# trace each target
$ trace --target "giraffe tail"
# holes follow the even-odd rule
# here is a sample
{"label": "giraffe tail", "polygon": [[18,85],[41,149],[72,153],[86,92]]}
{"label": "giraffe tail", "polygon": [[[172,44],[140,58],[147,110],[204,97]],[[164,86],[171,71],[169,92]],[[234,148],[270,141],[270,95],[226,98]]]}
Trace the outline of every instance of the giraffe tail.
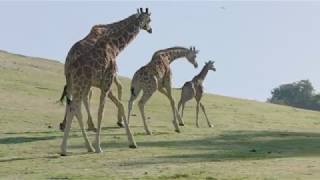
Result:
{"label": "giraffe tail", "polygon": [[139,94],[141,90],[141,87],[137,85],[134,85],[132,84],[130,89],[131,95],[130,99],[134,99],[132,100],[136,99]]}
{"label": "giraffe tail", "polygon": [[134,87],[131,87],[130,91],[131,89],[131,95],[136,96],[134,89]]}
{"label": "giraffe tail", "polygon": [[64,99],[67,95],[67,85],[65,85],[63,89],[62,95],[61,96],[59,100],[61,104],[62,103],[63,105],[63,101]]}

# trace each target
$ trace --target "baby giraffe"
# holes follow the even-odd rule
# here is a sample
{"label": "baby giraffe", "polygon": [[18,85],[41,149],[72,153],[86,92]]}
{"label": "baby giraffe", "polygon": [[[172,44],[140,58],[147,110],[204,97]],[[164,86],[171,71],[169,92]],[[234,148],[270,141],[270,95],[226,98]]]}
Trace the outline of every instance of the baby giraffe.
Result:
{"label": "baby giraffe", "polygon": [[129,123],[130,113],[132,108],[133,102],[137,97],[142,89],[143,90],[143,94],[138,104],[139,108],[142,118],[145,130],[148,135],[152,135],[147,125],[144,109],[144,106],[149,99],[155,91],[159,90],[159,92],[165,95],[169,100],[171,105],[173,116],[173,124],[176,132],[180,132],[177,120],[178,119],[180,125],[183,125],[183,121],[182,121],[176,108],[174,100],[172,96],[171,81],[172,74],[171,72],[170,65],[174,60],[185,57],[196,68],[198,65],[196,61],[196,55],[199,51],[192,47],[190,49],[182,47],[174,47],[161,50],[154,53],[150,62],[146,65],[140,68],[134,75],[131,84],[131,96],[128,105],[128,121]]}
{"label": "baby giraffe", "polygon": [[199,108],[199,104],[206,118],[209,127],[213,127],[214,126],[210,123],[206,113],[204,105],[199,101],[201,100],[203,93],[203,82],[209,70],[217,71],[216,70],[214,66],[214,61],[210,61],[206,63],[202,69],[199,74],[195,76],[192,80],[185,83],[182,88],[180,102],[179,100],[178,107],[178,111],[180,111],[180,108],[182,104],[182,108],[181,117],[183,117],[184,106],[186,102],[194,98],[196,99],[196,104],[197,102],[196,109],[196,126],[199,127],[198,118]]}

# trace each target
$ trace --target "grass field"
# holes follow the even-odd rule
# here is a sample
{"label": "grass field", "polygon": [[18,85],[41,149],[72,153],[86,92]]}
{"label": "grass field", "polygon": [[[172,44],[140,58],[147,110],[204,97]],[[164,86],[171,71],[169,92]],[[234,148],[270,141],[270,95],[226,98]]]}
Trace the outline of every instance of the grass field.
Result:
{"label": "grass field", "polygon": [[[175,133],[171,121],[172,117],[169,102],[164,96],[158,93],[154,95],[146,107],[146,111],[151,129],[155,133],[151,136],[145,135],[141,120],[136,105],[132,113],[136,115],[131,118],[131,125],[138,145],[138,149],[129,149],[124,129],[117,128],[116,123],[115,106],[108,101],[103,122],[102,142],[103,154],[87,153],[77,121],[74,121],[68,148],[70,156],[62,157],[58,154],[63,134],[58,129],[58,123],[62,120],[64,113],[64,107],[56,102],[60,95],[64,83],[63,64],[53,61],[16,55],[0,51],[0,179],[206,179],[210,180],[219,179],[320,179],[320,113],[316,112],[252,101],[209,94],[204,95],[203,102],[206,106],[209,117],[214,124],[214,128],[207,127],[203,114],[200,114],[200,120],[201,128],[195,128],[195,102],[188,103],[185,109],[185,118],[186,126],[182,127],[182,134]],[[125,86],[123,102],[127,107],[129,79],[121,78]],[[96,121],[97,108],[97,98],[99,94],[95,89],[92,110]],[[90,139],[94,139],[94,133],[89,132]],[[178,99],[179,91],[175,91],[175,99]]]}

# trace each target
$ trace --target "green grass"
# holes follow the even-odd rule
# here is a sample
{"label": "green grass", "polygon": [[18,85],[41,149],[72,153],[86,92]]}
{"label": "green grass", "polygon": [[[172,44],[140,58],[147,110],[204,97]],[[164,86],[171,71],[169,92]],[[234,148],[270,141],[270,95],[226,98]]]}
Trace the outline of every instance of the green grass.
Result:
{"label": "green grass", "polygon": [[[184,120],[186,125],[180,134],[175,133],[171,122],[172,118],[169,102],[164,96],[158,93],[153,96],[146,106],[146,111],[150,127],[154,134],[150,136],[145,135],[139,113],[135,105],[133,112],[136,116],[131,116],[131,124],[139,149],[129,149],[124,130],[116,127],[116,121],[115,106],[108,101],[103,122],[102,145],[104,152],[100,154],[86,153],[83,139],[77,121],[74,121],[68,147],[70,155],[65,157],[60,157],[58,153],[63,134],[58,129],[58,124],[63,118],[65,107],[55,102],[59,99],[64,84],[63,65],[58,62],[0,52],[0,179],[164,179],[206,179],[210,180],[223,179],[263,179],[267,180],[282,179],[320,179],[320,113],[311,111],[253,101],[208,94],[203,99],[210,119],[214,124],[215,128],[207,128],[204,116],[200,113],[200,128],[195,128],[195,106],[194,102],[187,103]],[[122,78],[122,83],[125,85],[123,103],[127,106],[130,79]],[[99,92],[95,89],[92,110],[96,121],[98,97]],[[94,133],[89,132],[90,139],[94,140]],[[178,100],[179,91],[175,91],[175,99]]]}

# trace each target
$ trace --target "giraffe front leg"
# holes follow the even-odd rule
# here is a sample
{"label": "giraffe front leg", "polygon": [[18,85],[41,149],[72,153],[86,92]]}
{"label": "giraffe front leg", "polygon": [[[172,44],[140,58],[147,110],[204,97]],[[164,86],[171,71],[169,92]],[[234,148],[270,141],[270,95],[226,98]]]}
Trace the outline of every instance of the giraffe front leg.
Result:
{"label": "giraffe front leg", "polygon": [[[173,123],[175,128],[175,131],[179,133],[181,132],[179,126],[178,127],[178,123],[179,122],[180,127],[181,126],[184,126],[184,123],[181,118],[175,106],[175,103],[172,96],[169,97],[169,98],[173,113],[174,117]],[[177,119],[179,121],[177,122]]]}
{"label": "giraffe front leg", "polygon": [[207,116],[204,105],[201,103],[200,102],[200,106],[205,116],[207,121],[208,127],[213,127],[215,126],[211,124]]}
{"label": "giraffe front leg", "polygon": [[[122,90],[123,88],[121,83],[118,77],[119,76],[115,76],[114,81],[117,87],[118,99],[120,102],[122,98]],[[118,110],[118,120],[117,125],[120,127],[124,127],[123,125],[123,121],[121,113],[119,109]]]}
{"label": "giraffe front leg", "polygon": [[120,111],[121,119],[123,119],[124,123],[124,125],[128,139],[129,143],[129,147],[132,148],[137,148],[137,146],[133,136],[133,134],[132,134],[127,121],[125,115],[124,107],[122,103],[114,96],[113,96],[111,100],[115,103],[119,111]]}
{"label": "giraffe front leg", "polygon": [[184,113],[185,103],[183,103],[182,106],[181,114],[181,118],[183,118]]}
{"label": "giraffe front leg", "polygon": [[[176,132],[180,133],[180,129],[178,125],[177,118],[178,116],[179,124],[182,123],[183,125],[183,122],[179,122],[182,121],[178,112],[176,108],[175,107],[175,103],[173,98],[171,94],[171,88],[167,88],[166,90],[161,88],[159,88],[159,91],[166,96],[169,100],[171,105],[173,116],[173,124],[175,129],[175,133]],[[179,119],[180,117],[180,120]]]}
{"label": "giraffe front leg", "polygon": [[180,126],[184,126],[184,120],[183,122],[182,118],[179,113],[175,106],[174,105],[176,115]]}

